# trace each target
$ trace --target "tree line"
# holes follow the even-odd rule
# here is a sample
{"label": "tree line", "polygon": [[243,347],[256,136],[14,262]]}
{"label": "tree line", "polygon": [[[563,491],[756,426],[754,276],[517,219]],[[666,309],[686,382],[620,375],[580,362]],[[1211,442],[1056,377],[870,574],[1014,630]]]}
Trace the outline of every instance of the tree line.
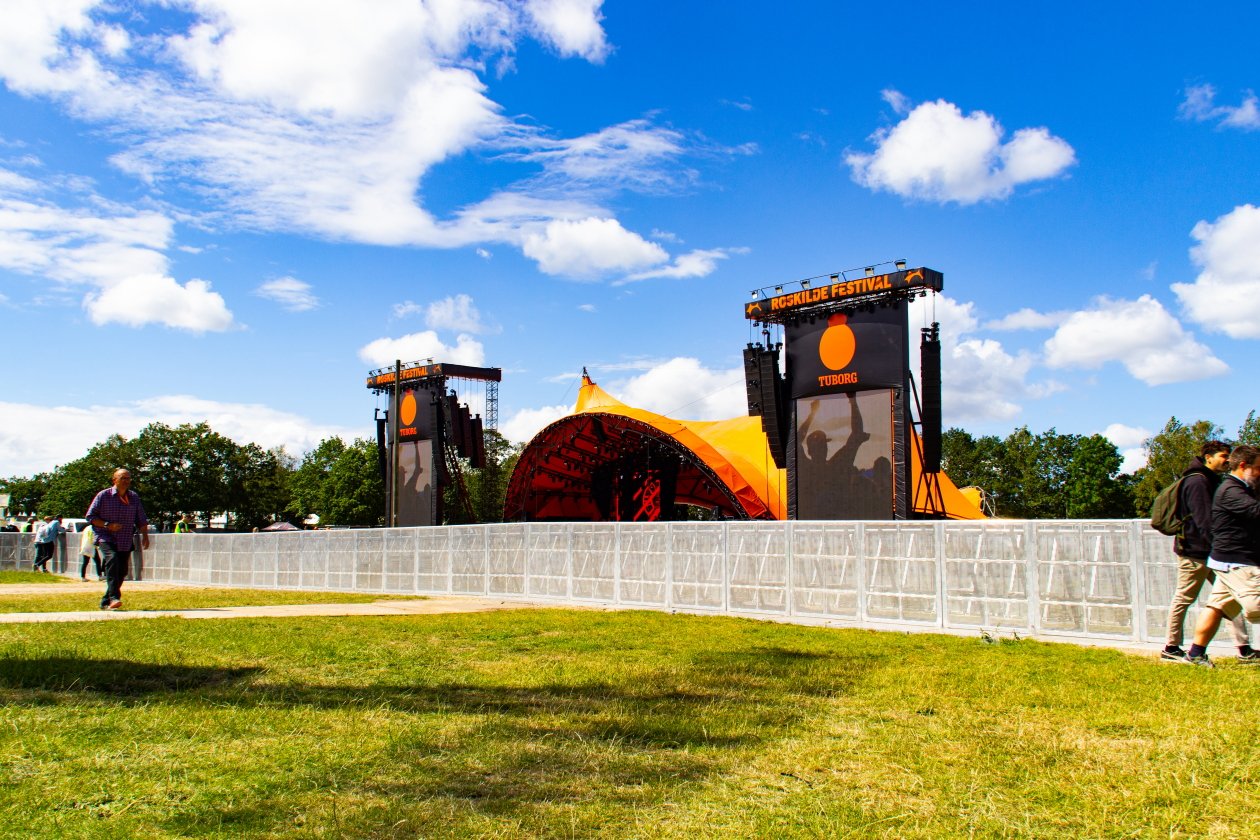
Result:
{"label": "tree line", "polygon": [[1115,444],[1101,435],[1060,434],[1053,428],[1036,435],[1023,425],[1006,437],[990,436],[974,437],[963,429],[951,428],[942,435],[942,468],[958,486],[978,486],[985,491],[997,516],[1009,518],[1146,518],[1159,491],[1178,478],[1206,440],[1219,439],[1235,444],[1260,445],[1260,421],[1252,411],[1232,438],[1217,423],[1200,419],[1187,424],[1172,416],[1161,430],[1143,442],[1147,465],[1130,474],[1121,472],[1122,456]]}
{"label": "tree line", "polygon": [[[202,423],[174,426],[153,422],[131,440],[117,434],[92,447],[83,457],[45,473],[0,479],[0,492],[10,493],[10,509],[40,515],[80,516],[119,465],[129,468],[150,519],[166,531],[182,513],[193,513],[205,526],[213,516],[226,515],[229,530],[248,530],[282,520],[300,524],[314,513],[323,526],[370,527],[384,524],[385,490],[375,441],[359,438],[348,444],[338,437],[327,438],[298,461],[281,449],[238,444]],[[1121,472],[1122,455],[1114,444],[1102,435],[1059,434],[1054,428],[1036,435],[1023,425],[1004,438],[995,435],[976,437],[960,428],[950,428],[942,436],[942,467],[957,486],[978,486],[986,492],[997,516],[1011,518],[1143,518],[1160,490],[1177,478],[1207,439],[1260,446],[1260,421],[1253,410],[1231,439],[1219,425],[1205,419],[1184,423],[1172,416],[1162,430],[1144,442],[1147,465],[1131,474]],[[445,489],[443,523],[500,522],[507,483],[521,450],[493,430],[486,430],[486,467],[461,464],[469,505],[457,498],[454,484]]]}
{"label": "tree line", "polygon": [[[131,440],[117,434],[91,447],[83,457],[44,473],[0,479],[0,491],[10,494],[10,510],[40,515],[82,516],[96,493],[109,485],[115,468],[128,468],[151,522],[168,531],[181,514],[192,513],[203,527],[214,517],[225,516],[228,530],[249,530],[283,520],[300,525],[314,513],[322,526],[369,527],[384,524],[385,492],[376,443],[363,438],[347,443],[337,436],[325,439],[299,461],[280,448],[264,449],[256,444],[239,444],[211,429],[206,423],[171,426],[153,422]],[[498,520],[517,449],[494,430],[486,430],[487,467],[477,469],[462,465],[473,513],[471,517],[450,488],[444,505],[449,523]]]}

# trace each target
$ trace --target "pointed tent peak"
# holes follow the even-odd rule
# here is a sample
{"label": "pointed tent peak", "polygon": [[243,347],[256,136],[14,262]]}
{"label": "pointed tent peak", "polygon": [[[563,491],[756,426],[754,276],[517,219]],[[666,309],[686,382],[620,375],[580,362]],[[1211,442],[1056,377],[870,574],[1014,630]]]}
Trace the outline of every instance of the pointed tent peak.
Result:
{"label": "pointed tent peak", "polygon": [[593,381],[584,366],[582,374],[581,384],[574,409],[574,413],[622,408],[628,408],[625,404],[611,396]]}

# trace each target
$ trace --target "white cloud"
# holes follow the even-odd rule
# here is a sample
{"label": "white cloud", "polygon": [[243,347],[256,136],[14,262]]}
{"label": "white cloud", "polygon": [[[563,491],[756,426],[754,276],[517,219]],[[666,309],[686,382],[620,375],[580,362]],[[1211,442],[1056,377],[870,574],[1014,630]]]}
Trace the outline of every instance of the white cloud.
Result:
{"label": "white cloud", "polygon": [[[708,369],[695,358],[677,357],[669,360],[637,360],[593,366],[594,370],[605,372],[642,371],[638,375],[625,379],[595,380],[610,394],[627,404],[676,419],[718,420],[747,415],[743,368]],[[511,441],[528,441],[546,425],[572,412],[572,405],[557,405],[518,411],[500,429]],[[569,382],[579,374],[566,373],[548,379],[553,382]]]}
{"label": "white cloud", "polygon": [[[705,140],[639,119],[573,139],[554,138],[535,122],[505,118],[478,75],[489,62],[508,67],[519,40],[531,34],[561,53],[600,62],[610,50],[601,22],[602,0],[376,0],[369,6],[295,1],[205,0],[152,11],[159,24],[106,2],[20,0],[0,30],[0,81],[24,95],[55,100],[80,119],[99,125],[122,149],[111,162],[157,188],[169,179],[212,196],[221,217],[264,230],[306,233],[373,244],[454,247],[505,244],[542,254],[548,273],[634,271],[669,259],[623,228],[622,247],[605,261],[584,253],[569,261],[548,248],[548,222],[610,217],[593,199],[618,189],[660,190],[694,182],[695,173],[678,167],[682,156],[706,149]],[[440,162],[471,152],[493,152],[540,164],[543,172],[439,220],[424,207],[423,176]],[[137,45],[143,45],[145,62],[131,60]]]}
{"label": "white cloud", "polygon": [[563,56],[575,55],[594,62],[602,62],[609,50],[600,22],[602,18],[600,11],[603,0],[527,0],[526,8],[539,34]]}
{"label": "white cloud", "polygon": [[191,280],[182,285],[169,277],[161,275],[134,275],[85,297],[84,306],[92,322],[99,325],[117,323],[132,327],[159,324],[196,333],[227,330],[232,326],[233,317],[220,295],[212,291],[209,283],[202,280]]}
{"label": "white cloud", "polygon": [[1187,88],[1185,98],[1179,107],[1178,113],[1182,118],[1199,122],[1216,121],[1220,128],[1237,128],[1245,130],[1260,130],[1260,101],[1252,91],[1246,92],[1240,105],[1236,106],[1215,105],[1216,90],[1210,83]]}
{"label": "white cloud", "polygon": [[661,164],[675,161],[689,150],[685,135],[676,130],[654,125],[646,119],[638,119],[605,128],[593,133],[575,138],[551,140],[535,138],[536,150],[506,156],[512,159],[543,163],[545,173],[533,183],[568,190],[581,183],[651,192],[663,192],[691,182],[697,176],[690,170],[679,171]]}
{"label": "white cloud", "polygon": [[1147,459],[1147,453],[1144,446],[1145,441],[1153,435],[1149,429],[1117,423],[1113,423],[1103,430],[1102,435],[1112,441],[1121,452],[1122,458],[1121,472],[1130,474],[1145,466]]}
{"label": "white cloud", "polygon": [[426,325],[433,329],[476,334],[494,331],[483,322],[481,314],[475,306],[471,297],[465,294],[457,294],[429,304],[426,310]]}
{"label": "white cloud", "polygon": [[89,286],[82,302],[93,324],[116,323],[136,327],[154,323],[194,332],[221,331],[232,327],[233,317],[221,295],[211,291],[209,283],[197,279],[181,284],[168,275],[173,222],[163,214],[112,206],[92,193],[66,196],[81,207],[66,208],[37,194],[43,189],[34,179],[19,177],[0,180],[0,266],[30,276],[45,278],[65,287]]}
{"label": "white cloud", "polygon": [[254,292],[260,296],[275,301],[288,311],[296,312],[309,311],[320,306],[320,299],[312,293],[310,284],[292,277],[287,276],[265,282]]}
{"label": "white cloud", "polygon": [[577,308],[581,311],[589,313],[593,313],[597,311],[597,307],[593,304],[580,304]]}
{"label": "white cloud", "polygon": [[999,331],[1038,330],[1057,327],[1071,313],[1063,311],[1041,313],[1029,308],[1023,308],[1002,318],[985,323],[985,329]]}
{"label": "white cloud", "polygon": [[1045,344],[1046,364],[1051,367],[1095,369],[1110,361],[1121,362],[1132,376],[1149,385],[1199,380],[1221,375],[1228,371],[1227,365],[1213,355],[1210,349],[1196,341],[1160,303],[1148,294],[1134,300],[1118,300],[1105,297],[1097,298],[1092,309],[1075,312],[1068,317]]}
{"label": "white cloud", "polygon": [[507,421],[500,424],[499,431],[510,441],[517,443],[527,442],[546,426],[572,413],[572,406],[556,405],[530,409],[522,409],[514,413]]}
{"label": "white cloud", "polygon": [[892,109],[896,113],[903,116],[910,113],[912,106],[909,99],[902,93],[894,89],[885,89],[881,91],[881,97]]}
{"label": "white cloud", "polygon": [[1260,208],[1246,203],[1211,222],[1199,221],[1190,234],[1199,243],[1190,249],[1191,260],[1202,269],[1193,283],[1178,283],[1171,286],[1190,318],[1210,330],[1222,332],[1233,338],[1260,338]]}
{"label": "white cloud", "polygon": [[677,419],[715,420],[736,417],[748,413],[742,366],[729,369],[708,369],[695,358],[677,357],[654,365],[639,375],[627,380],[600,383],[608,391],[627,404]]}
{"label": "white cloud", "polygon": [[424,312],[426,308],[422,305],[409,300],[393,305],[393,316],[399,319]]}
{"label": "white cloud", "polygon": [[1046,128],[1027,128],[1016,131],[1009,142],[1002,143],[1004,131],[993,116],[979,110],[965,116],[957,106],[944,100],[919,104],[897,125],[874,133],[875,151],[869,154],[851,153],[845,157],[856,182],[873,190],[886,190],[907,198],[971,204],[979,201],[1006,198],[1020,184],[1057,177],[1076,162],[1074,150],[1067,142],[1050,134]]}
{"label": "white cloud", "polygon": [[[939,323],[942,348],[942,412],[946,426],[979,420],[1009,420],[1019,415],[1023,400],[1041,398],[1059,389],[1054,383],[1029,383],[1029,379],[1035,360],[1031,353],[1010,353],[996,340],[971,336],[980,327],[973,302],[957,302],[943,294],[930,298],[918,298],[910,304],[910,324],[928,326],[933,320]],[[917,377],[920,370],[919,342],[911,340],[910,364]]]}
{"label": "white cloud", "polygon": [[292,454],[300,455],[328,437],[340,436],[347,441],[363,435],[363,430],[319,424],[307,418],[262,405],[216,402],[189,396],[172,395],[110,405],[74,406],[45,406],[0,401],[0,460],[7,474],[28,475],[47,470],[83,456],[91,446],[114,434],[133,437],[151,421],[173,425],[206,422],[216,431],[240,443],[254,442],[266,449],[281,445]]}
{"label": "white cloud", "polygon": [[467,334],[459,334],[453,346],[444,344],[433,330],[427,330],[394,338],[381,338],[371,342],[360,349],[358,355],[364,363],[383,367],[392,365],[399,360],[405,363],[430,359],[440,363],[444,362],[477,366],[485,365],[484,346]]}
{"label": "white cloud", "polygon": [[523,249],[525,255],[535,260],[543,273],[580,278],[594,278],[615,271],[643,269],[666,261],[669,255],[659,246],[624,228],[614,219],[587,218],[578,221],[558,220],[547,223],[542,230],[526,236]]}
{"label": "white cloud", "polygon": [[484,248],[479,247],[475,249],[476,255],[481,258],[487,260],[492,259],[492,253],[488,250]]}
{"label": "white cloud", "polygon": [[706,276],[716,270],[718,262],[726,259],[733,254],[747,254],[749,249],[745,248],[696,250],[676,256],[671,264],[657,268],[634,273],[612,285],[622,285],[631,282],[654,278],[665,278],[680,279]]}

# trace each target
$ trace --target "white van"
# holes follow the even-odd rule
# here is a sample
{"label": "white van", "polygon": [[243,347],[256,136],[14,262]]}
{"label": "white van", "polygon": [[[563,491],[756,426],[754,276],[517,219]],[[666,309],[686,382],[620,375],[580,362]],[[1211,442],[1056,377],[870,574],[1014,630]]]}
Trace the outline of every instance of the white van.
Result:
{"label": "white van", "polygon": [[69,518],[63,517],[62,521],[62,525],[65,531],[69,533],[74,533],[81,532],[88,527],[88,520],[81,518]]}

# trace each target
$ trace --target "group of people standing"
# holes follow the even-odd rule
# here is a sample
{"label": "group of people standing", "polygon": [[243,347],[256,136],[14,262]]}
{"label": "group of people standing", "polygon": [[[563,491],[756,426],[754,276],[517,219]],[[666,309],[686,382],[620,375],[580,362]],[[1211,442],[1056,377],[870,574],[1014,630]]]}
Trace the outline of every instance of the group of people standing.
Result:
{"label": "group of people standing", "polygon": [[[1199,455],[1188,465],[1178,492],[1177,510],[1185,513],[1182,535],[1175,539],[1174,550],[1178,558],[1178,577],[1169,615],[1167,643],[1160,657],[1166,661],[1214,667],[1206,651],[1223,619],[1230,620],[1241,663],[1260,663],[1260,653],[1250,647],[1247,622],[1260,623],[1260,450],[1248,445],[1230,446],[1214,439],[1203,444]],[[1186,614],[1207,581],[1214,585],[1196,628],[1190,650],[1182,650]]]}

